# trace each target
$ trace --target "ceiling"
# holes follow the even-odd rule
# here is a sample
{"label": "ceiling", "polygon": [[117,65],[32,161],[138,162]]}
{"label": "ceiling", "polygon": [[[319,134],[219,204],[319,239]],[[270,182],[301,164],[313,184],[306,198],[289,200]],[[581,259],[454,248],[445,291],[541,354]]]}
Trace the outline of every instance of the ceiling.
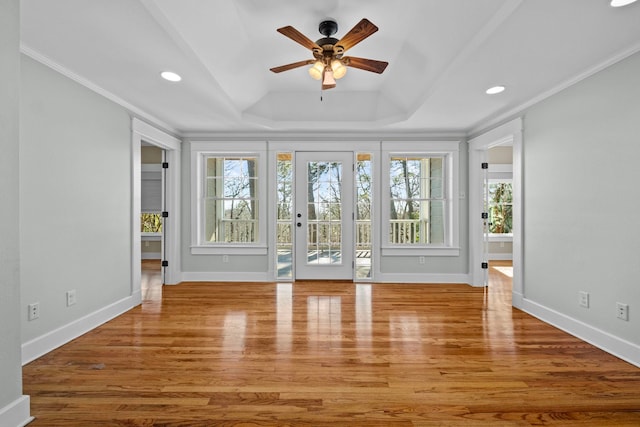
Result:
{"label": "ceiling", "polygon": [[[611,8],[608,0],[356,0],[55,0],[21,0],[22,51],[104,94],[147,119],[179,134],[222,132],[361,131],[416,132],[471,132],[496,122],[610,64],[640,50],[640,2],[622,8]],[[335,89],[324,92],[321,100],[320,83],[310,78],[305,67],[277,74],[268,71],[272,67],[312,58],[310,51],[275,31],[289,24],[313,40],[319,39],[318,24],[327,17],[338,21],[338,39],[364,17],[378,26],[380,30],[348,51],[349,55],[386,61],[390,64],[382,75],[351,68]],[[176,71],[184,79],[178,83],[169,83],[158,76],[164,70]],[[506,85],[507,91],[490,97],[484,91],[494,85]]]}

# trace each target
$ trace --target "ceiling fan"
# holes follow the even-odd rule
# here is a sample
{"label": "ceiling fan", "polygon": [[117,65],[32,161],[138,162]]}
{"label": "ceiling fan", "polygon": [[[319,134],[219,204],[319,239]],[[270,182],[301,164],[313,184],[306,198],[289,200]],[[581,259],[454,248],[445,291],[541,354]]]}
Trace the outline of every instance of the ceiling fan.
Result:
{"label": "ceiling fan", "polygon": [[312,51],[314,59],[305,60],[269,69],[273,72],[277,73],[313,64],[309,71],[312,78],[322,81],[322,90],[329,89],[336,87],[336,80],[344,76],[348,66],[380,74],[387,68],[388,62],[356,57],[342,56],[346,51],[377,31],[378,27],[365,18],[363,19],[339,40],[332,36],[338,31],[337,21],[329,20],[322,21],[319,25],[319,31],[324,37],[314,42],[290,25],[276,30],[282,34]]}

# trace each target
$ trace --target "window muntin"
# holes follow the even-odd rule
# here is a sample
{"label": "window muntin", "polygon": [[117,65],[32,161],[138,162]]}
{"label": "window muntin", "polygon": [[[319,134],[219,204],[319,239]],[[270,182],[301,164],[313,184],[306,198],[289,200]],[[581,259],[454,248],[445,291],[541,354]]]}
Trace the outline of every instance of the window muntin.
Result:
{"label": "window muntin", "polygon": [[388,244],[401,246],[430,245],[446,245],[448,206],[446,186],[446,155],[417,154],[413,155],[397,155],[391,154],[389,161],[389,178],[390,200]]}
{"label": "window muntin", "polygon": [[204,189],[201,200],[202,218],[202,229],[203,235],[200,236],[200,244],[235,243],[255,243],[259,241],[258,223],[259,211],[257,178],[258,170],[258,156],[204,155]]}

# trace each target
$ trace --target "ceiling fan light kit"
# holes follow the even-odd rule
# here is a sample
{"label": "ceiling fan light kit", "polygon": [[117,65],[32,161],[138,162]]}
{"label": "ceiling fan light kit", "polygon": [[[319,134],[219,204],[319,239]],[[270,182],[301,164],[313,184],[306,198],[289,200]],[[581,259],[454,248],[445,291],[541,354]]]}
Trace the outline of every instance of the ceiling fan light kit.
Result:
{"label": "ceiling fan light kit", "polygon": [[296,42],[311,50],[314,60],[305,60],[277,67],[271,68],[272,72],[277,73],[312,64],[308,71],[313,79],[322,81],[322,90],[330,89],[336,87],[336,80],[345,76],[348,67],[358,68],[363,70],[380,74],[384,71],[388,64],[387,62],[361,58],[343,56],[345,51],[354,46],[377,31],[379,29],[365,17],[344,36],[339,40],[331,36],[339,30],[336,22],[332,20],[323,20],[319,26],[319,31],[324,37],[314,42],[294,28],[290,26],[280,28],[276,30]]}

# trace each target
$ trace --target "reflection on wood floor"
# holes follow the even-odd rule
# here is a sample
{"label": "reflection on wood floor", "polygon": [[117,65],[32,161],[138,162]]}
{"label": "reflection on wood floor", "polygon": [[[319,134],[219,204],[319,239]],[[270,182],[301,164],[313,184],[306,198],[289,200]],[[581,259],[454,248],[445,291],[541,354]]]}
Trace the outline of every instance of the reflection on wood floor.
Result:
{"label": "reflection on wood floor", "polygon": [[31,395],[33,426],[259,426],[282,425],[321,426],[495,426],[566,425],[575,426],[640,426],[640,370],[511,307],[511,265],[506,261],[491,264],[490,285],[486,290],[463,285],[356,284],[341,282],[255,283],[189,283],[162,287],[159,283],[159,268],[145,268],[144,304],[24,367],[24,394]]}
{"label": "reflection on wood floor", "polygon": [[143,302],[154,301],[160,301],[162,296],[162,291],[161,260],[157,259],[149,259],[147,260],[142,260],[141,290]]}

